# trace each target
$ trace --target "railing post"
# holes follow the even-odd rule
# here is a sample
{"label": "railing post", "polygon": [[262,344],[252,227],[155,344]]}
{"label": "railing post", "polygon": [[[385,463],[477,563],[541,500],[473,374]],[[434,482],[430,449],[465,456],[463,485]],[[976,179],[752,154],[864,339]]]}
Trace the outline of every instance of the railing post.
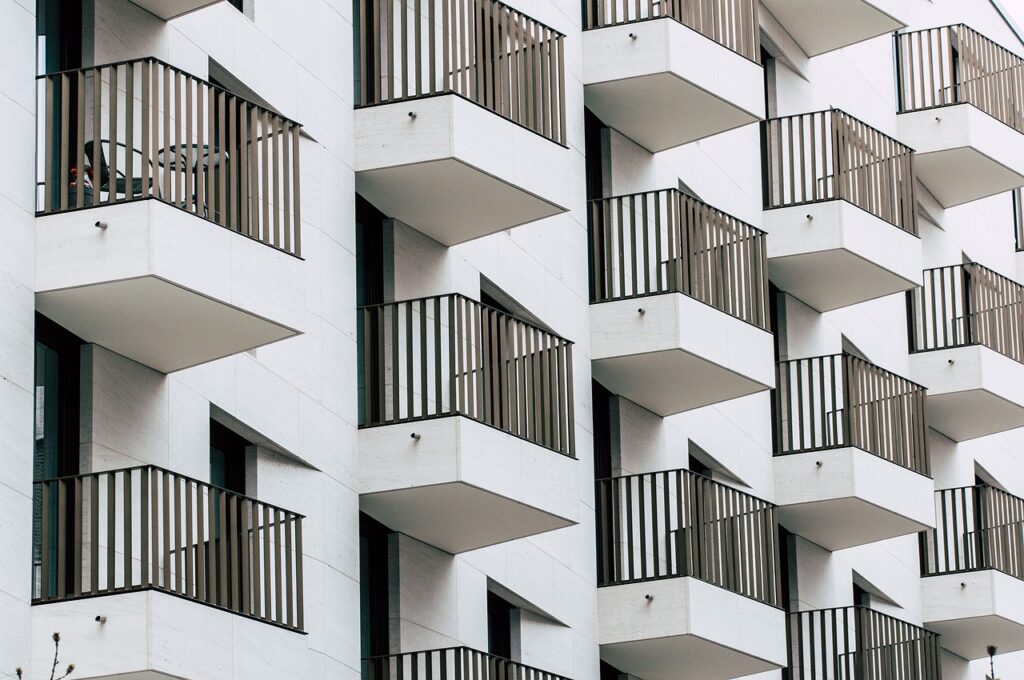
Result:
{"label": "railing post", "polygon": [[860,606],[854,606],[855,638],[856,650],[854,656],[854,664],[855,680],[867,680],[866,672],[867,666],[867,648],[868,640],[867,631],[869,614],[869,610]]}
{"label": "railing post", "polygon": [[992,492],[990,487],[983,485],[979,485],[972,488],[975,531],[976,569],[991,569],[993,560],[989,547],[988,526],[988,513],[990,504],[988,496]]}
{"label": "railing post", "polygon": [[852,416],[851,363],[852,359],[851,355],[843,353],[838,356],[841,363],[841,370],[843,406],[841,420],[843,436],[842,446],[862,445],[862,441],[855,444],[851,441],[852,430],[851,426]]}

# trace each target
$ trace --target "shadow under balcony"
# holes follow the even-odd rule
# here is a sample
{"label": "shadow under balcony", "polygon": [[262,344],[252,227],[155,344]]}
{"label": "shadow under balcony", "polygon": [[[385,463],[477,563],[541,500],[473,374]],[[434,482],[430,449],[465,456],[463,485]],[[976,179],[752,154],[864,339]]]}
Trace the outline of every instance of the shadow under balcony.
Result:
{"label": "shadow under balcony", "polygon": [[883,678],[887,680],[941,680],[941,665],[940,636],[934,632],[863,606],[850,606],[830,609],[797,612],[790,614],[790,658],[788,678],[792,680]]}
{"label": "shadow under balcony", "polygon": [[451,647],[441,649],[427,650],[364,658],[362,662],[362,680],[385,680],[389,678],[400,678],[404,680],[494,680],[499,679],[548,680],[570,680],[557,674],[527,666],[521,663],[466,647]]}
{"label": "shadow under balcony", "polygon": [[933,483],[929,475],[924,388],[852,355],[841,354],[780,362],[773,404],[775,423],[775,486],[781,524],[791,531],[831,551],[910,534],[935,526],[932,503]]}
{"label": "shadow under balcony", "polygon": [[141,7],[152,14],[166,21],[177,17],[218,3],[221,0],[131,0],[132,3]]}
{"label": "shadow under balcony", "polygon": [[687,470],[673,470],[599,480],[596,484],[597,516],[599,644],[602,659],[624,672],[648,680],[723,680],[782,668],[786,662],[785,614],[780,608],[781,591],[776,510],[773,505]]}
{"label": "shadow under balcony", "polygon": [[172,372],[295,336],[302,324],[304,277],[300,254],[299,125],[152,58],[43,76],[38,83],[45,107],[40,119],[40,174],[36,226],[36,304],[39,311],[83,338],[162,372]]}
{"label": "shadow under balcony", "polygon": [[756,2],[735,3],[725,0],[705,2],[706,12],[699,14],[682,3],[636,3],[632,0],[590,0],[584,3],[583,74],[586,106],[605,123],[654,153],[762,120],[765,114],[763,70],[759,63],[759,28]]}
{"label": "shadow under balcony", "polygon": [[[69,644],[85,644],[97,653],[91,655],[90,678],[139,674],[143,677],[200,677],[213,665],[230,667],[234,655],[256,654],[258,649],[305,650],[304,630],[302,515],[153,466],[141,466],[36,482],[34,486],[33,625],[60,631]],[[32,651],[41,667],[52,657],[52,645],[44,645]]]}
{"label": "shadow under balcony", "polygon": [[769,277],[782,289],[822,313],[911,289],[920,284],[921,242],[918,238],[912,150],[842,111],[835,109],[768,120],[761,126],[764,185],[764,225],[767,232]]}
{"label": "shadow under balcony", "polygon": [[672,189],[592,201],[590,206],[591,258],[591,303],[590,312],[593,375],[604,386],[662,417],[767,390],[773,385],[773,340],[769,332],[764,233],[679,191]]}
{"label": "shadow under balcony", "polygon": [[576,484],[572,344],[557,335],[461,295],[454,294],[364,307],[361,311],[360,330],[362,420],[359,435],[362,510],[394,530],[454,554],[562,528],[576,523],[575,490]]}
{"label": "shadow under balcony", "polygon": [[925,270],[923,287],[907,293],[911,376],[928,387],[928,421],[931,426],[954,441],[964,441],[1024,426],[1024,286],[975,263]]}
{"label": "shadow under balcony", "polygon": [[573,196],[570,167],[573,158],[567,147],[564,35],[495,0],[479,0],[475,13],[467,14],[467,4],[456,0],[423,0],[422,13],[394,15],[396,5],[388,0],[359,0],[356,32],[361,46],[356,65],[355,163],[357,191],[383,212],[448,247],[566,211]]}
{"label": "shadow under balcony", "polygon": [[942,634],[942,647],[968,660],[988,658],[987,647],[994,644],[1001,654],[1024,650],[1024,500],[994,487],[980,485],[935,491],[936,529],[921,534],[922,598],[925,625]]}
{"label": "shadow under balcony", "polygon": [[764,6],[775,18],[808,56],[812,57],[893,32],[904,27],[905,23],[898,18],[903,8],[898,0],[787,0],[762,0]]}
{"label": "shadow under balcony", "polygon": [[1024,115],[1018,102],[1024,90],[1024,59],[963,24],[898,34],[896,46],[899,114],[898,118],[899,139],[916,150],[915,169],[918,177],[940,204],[948,208],[1024,186]]}

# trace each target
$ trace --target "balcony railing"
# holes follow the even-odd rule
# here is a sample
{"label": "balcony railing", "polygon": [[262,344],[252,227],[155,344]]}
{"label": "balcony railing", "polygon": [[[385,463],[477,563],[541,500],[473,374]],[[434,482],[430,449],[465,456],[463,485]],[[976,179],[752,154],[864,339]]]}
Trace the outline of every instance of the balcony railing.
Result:
{"label": "balcony railing", "polygon": [[291,629],[303,629],[302,516],[151,465],[36,482],[34,486],[34,541],[33,602],[39,604],[83,597],[154,589]]}
{"label": "balcony railing", "polygon": [[787,676],[788,680],[941,680],[939,635],[925,629],[865,607],[857,606],[793,613],[790,617],[790,666]]}
{"label": "balcony railing", "polygon": [[559,144],[566,145],[566,100],[564,35],[497,0],[358,0],[356,7],[356,101],[362,107],[445,94],[457,94]]}
{"label": "balcony railing", "polygon": [[658,579],[692,577],[773,606],[781,606],[777,519],[775,505],[687,470],[672,470],[598,480],[596,484],[597,520],[598,586],[609,586]]}
{"label": "balcony railing", "polygon": [[963,103],[971,104],[1018,131],[1024,132],[1024,61],[1020,57],[965,25],[961,24],[898,34],[896,38],[896,47],[899,111],[903,113]]}
{"label": "balcony railing", "polygon": [[37,196],[37,213],[42,214],[154,198],[297,256],[301,250],[299,125],[278,114],[177,69],[152,57],[41,76],[38,82],[40,103],[39,147],[43,152]]}
{"label": "balcony railing", "polygon": [[999,489],[985,485],[972,486],[936,491],[936,529],[920,533],[922,576],[931,576],[980,570],[993,569],[1024,580],[1024,500]]}
{"label": "balcony railing", "polygon": [[760,51],[758,5],[757,0],[584,0],[584,26],[586,30],[667,17],[675,20],[748,59],[758,62]]}
{"label": "balcony railing", "polygon": [[925,413],[925,388],[848,353],[779,362],[777,369],[777,379],[773,402],[775,425],[774,432],[776,456],[852,446],[924,475],[930,474]]}
{"label": "balcony railing", "polygon": [[462,415],[566,455],[575,455],[572,356],[572,343],[552,333],[496,309],[457,294],[452,294],[363,307],[361,311],[362,426],[377,426],[451,415]]}
{"label": "balcony railing", "polygon": [[669,189],[590,201],[592,303],[674,292],[685,294],[763,329],[768,329],[767,276],[767,252],[764,232],[675,189]]}
{"label": "balcony railing", "polygon": [[924,286],[908,292],[909,342],[911,353],[976,345],[982,345],[1024,364],[1024,286],[975,263],[964,264],[924,270]]}
{"label": "balcony railing", "polygon": [[466,647],[449,648],[364,658],[362,662],[362,680],[569,680],[562,676]]}
{"label": "balcony railing", "polygon": [[917,235],[916,208],[912,149],[840,110],[823,111],[767,120],[762,125],[762,146],[764,189],[764,206],[766,210],[834,200],[845,200],[909,233]]}

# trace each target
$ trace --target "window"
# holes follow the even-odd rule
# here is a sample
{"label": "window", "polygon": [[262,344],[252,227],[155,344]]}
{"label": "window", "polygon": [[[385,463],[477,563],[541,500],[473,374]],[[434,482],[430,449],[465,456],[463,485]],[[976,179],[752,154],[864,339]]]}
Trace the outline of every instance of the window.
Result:
{"label": "window", "polygon": [[516,607],[496,594],[489,591],[487,602],[488,626],[488,652],[495,656],[506,659],[512,659],[512,645],[513,615],[516,611]]}
{"label": "window", "polygon": [[594,461],[595,479],[606,479],[613,476],[612,429],[612,393],[599,383],[592,380],[593,425],[594,437]]}
{"label": "window", "polygon": [[215,420],[210,420],[210,478],[211,484],[241,495],[246,495],[246,449],[252,444],[242,437]]}
{"label": "window", "polygon": [[389,588],[390,556],[389,539],[392,530],[365,514],[360,513],[360,600],[361,622],[361,657],[383,656],[390,653],[389,627]]}

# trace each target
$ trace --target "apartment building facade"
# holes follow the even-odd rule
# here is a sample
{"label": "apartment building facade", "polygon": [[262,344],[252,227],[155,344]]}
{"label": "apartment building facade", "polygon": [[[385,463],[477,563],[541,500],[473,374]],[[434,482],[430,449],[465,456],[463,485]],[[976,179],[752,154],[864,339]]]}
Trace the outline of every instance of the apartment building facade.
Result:
{"label": "apartment building facade", "polygon": [[6,235],[0,268],[0,676],[49,677],[59,631],[59,673],[74,663],[73,678],[361,678],[365,680],[727,680],[978,680],[1024,673],[1024,249],[1024,40],[1006,8],[989,0],[211,0],[3,0],[2,18],[0,215]]}

